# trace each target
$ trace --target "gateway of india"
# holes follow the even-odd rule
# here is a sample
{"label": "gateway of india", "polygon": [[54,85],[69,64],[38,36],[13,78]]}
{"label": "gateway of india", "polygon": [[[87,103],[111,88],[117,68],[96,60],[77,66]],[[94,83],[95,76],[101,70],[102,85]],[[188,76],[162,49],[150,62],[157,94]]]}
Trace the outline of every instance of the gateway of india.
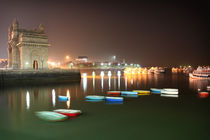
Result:
{"label": "gateway of india", "polygon": [[48,58],[48,49],[50,45],[48,42],[48,38],[44,31],[44,26],[40,23],[39,29],[29,30],[19,28],[19,24],[17,20],[16,19],[12,22],[14,23],[9,27],[8,32],[8,62],[9,68],[16,69],[48,69],[48,62],[47,64]]}

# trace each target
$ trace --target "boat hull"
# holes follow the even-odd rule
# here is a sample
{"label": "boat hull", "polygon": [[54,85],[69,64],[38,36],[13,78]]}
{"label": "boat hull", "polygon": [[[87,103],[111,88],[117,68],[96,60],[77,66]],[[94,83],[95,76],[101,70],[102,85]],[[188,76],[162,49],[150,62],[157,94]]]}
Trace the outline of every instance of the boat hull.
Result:
{"label": "boat hull", "polygon": [[139,92],[129,91],[121,91],[121,94],[133,95],[137,95],[138,93]]}
{"label": "boat hull", "polygon": [[121,93],[121,91],[107,91],[107,94],[112,95],[120,95]]}
{"label": "boat hull", "polygon": [[158,89],[152,88],[150,89],[152,93],[162,93],[160,92],[164,89]]}
{"label": "boat hull", "polygon": [[139,94],[150,94],[150,91],[148,90],[133,90],[133,92],[137,92]]}
{"label": "boat hull", "polygon": [[70,99],[66,96],[58,96],[59,101],[68,101]]}
{"label": "boat hull", "polygon": [[68,117],[65,115],[60,114],[60,113],[49,111],[39,111],[41,112],[36,112],[36,116],[37,116],[41,119],[47,121],[63,121],[67,119]]}
{"label": "boat hull", "polygon": [[105,97],[106,101],[117,102],[122,102],[123,101],[123,97],[106,97],[106,99]]}
{"label": "boat hull", "polygon": [[94,95],[91,95],[84,97],[89,100],[104,100],[106,98],[103,96],[98,96]]}
{"label": "boat hull", "polygon": [[79,110],[65,109],[58,109],[53,111],[64,115],[65,115],[69,117],[74,117],[80,115],[82,112]]}

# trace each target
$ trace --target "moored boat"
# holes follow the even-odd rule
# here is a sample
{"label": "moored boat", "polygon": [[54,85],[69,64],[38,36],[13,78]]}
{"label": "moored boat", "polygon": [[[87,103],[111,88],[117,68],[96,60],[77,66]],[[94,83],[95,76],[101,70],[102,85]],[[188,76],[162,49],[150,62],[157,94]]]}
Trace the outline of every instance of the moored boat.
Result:
{"label": "moored boat", "polygon": [[176,91],[169,91],[163,90],[162,89],[161,94],[168,94],[177,95],[179,93]]}
{"label": "moored boat", "polygon": [[202,98],[207,98],[209,95],[209,93],[207,92],[199,92],[199,97]]}
{"label": "moored boat", "polygon": [[163,89],[152,88],[150,89],[152,93],[161,93],[161,92]]}
{"label": "moored boat", "polygon": [[167,91],[178,92],[178,89],[172,88],[165,88],[162,90]]}
{"label": "moored boat", "polygon": [[126,94],[133,95],[137,95],[138,93],[139,92],[131,91],[121,91],[121,94]]}
{"label": "moored boat", "polygon": [[138,94],[123,94],[120,96],[125,97],[137,98],[138,96]]}
{"label": "moored boat", "polygon": [[53,111],[56,112],[70,117],[77,116],[81,114],[83,112],[81,110],[67,109],[57,109]]}
{"label": "moored boat", "polygon": [[111,101],[118,102],[116,101],[122,102],[123,101],[123,97],[105,97],[106,101]]}
{"label": "moored boat", "polygon": [[121,93],[121,91],[107,91],[107,94],[112,95],[120,95]]}
{"label": "moored boat", "polygon": [[137,92],[139,94],[149,94],[150,92],[150,90],[133,90],[133,92]]}
{"label": "moored boat", "polygon": [[198,68],[191,73],[189,73],[189,77],[195,79],[210,79],[210,67],[201,67],[199,66]]}
{"label": "moored boat", "polygon": [[58,96],[59,101],[68,101],[69,99],[69,97],[67,96]]}
{"label": "moored boat", "polygon": [[48,111],[40,111],[35,113],[36,115],[37,116],[41,119],[48,121],[63,121],[67,119],[68,117],[67,116],[56,112]]}
{"label": "moored boat", "polygon": [[103,96],[93,95],[89,95],[85,97],[86,99],[91,100],[102,100],[106,98]]}
{"label": "moored boat", "polygon": [[210,86],[207,86],[207,90],[210,91]]}

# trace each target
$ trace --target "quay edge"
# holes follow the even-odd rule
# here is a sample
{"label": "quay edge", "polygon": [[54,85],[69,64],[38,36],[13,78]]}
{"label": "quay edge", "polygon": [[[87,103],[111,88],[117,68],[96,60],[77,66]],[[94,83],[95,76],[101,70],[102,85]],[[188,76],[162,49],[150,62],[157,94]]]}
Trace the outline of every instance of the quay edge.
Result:
{"label": "quay edge", "polygon": [[54,69],[52,70],[0,70],[0,86],[23,85],[35,85],[52,84],[56,84],[72,82],[80,82],[81,78],[81,75],[79,70],[68,70]]}

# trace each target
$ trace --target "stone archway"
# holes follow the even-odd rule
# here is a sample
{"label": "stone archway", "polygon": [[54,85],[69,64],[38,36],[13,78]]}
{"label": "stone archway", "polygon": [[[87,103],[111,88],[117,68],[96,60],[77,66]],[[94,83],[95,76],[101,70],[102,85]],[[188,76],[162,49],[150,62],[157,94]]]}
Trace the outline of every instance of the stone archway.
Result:
{"label": "stone archway", "polygon": [[31,54],[32,68],[34,69],[38,69],[40,65],[40,58],[39,60],[40,57],[38,53],[38,51],[34,50],[34,52],[33,50]]}
{"label": "stone archway", "polygon": [[34,60],[33,65],[33,69],[38,69],[38,61],[36,60]]}

